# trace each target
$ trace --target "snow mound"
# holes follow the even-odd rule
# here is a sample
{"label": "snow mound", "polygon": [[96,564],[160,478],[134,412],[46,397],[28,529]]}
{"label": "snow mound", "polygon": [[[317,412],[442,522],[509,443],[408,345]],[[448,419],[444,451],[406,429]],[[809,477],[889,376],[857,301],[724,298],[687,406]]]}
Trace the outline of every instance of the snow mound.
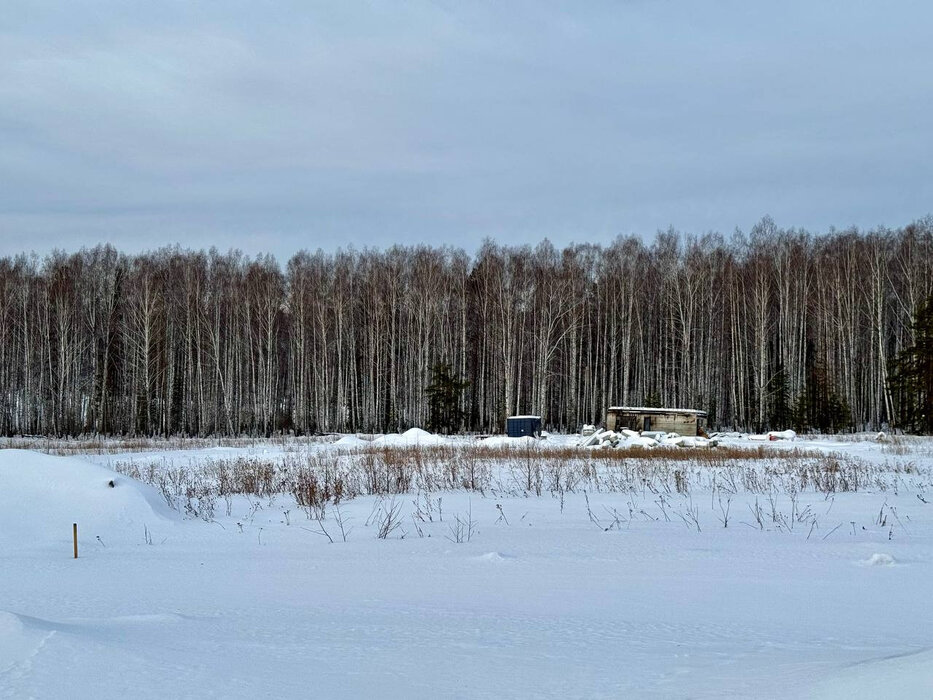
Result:
{"label": "snow mound", "polygon": [[891,555],[884,553],[874,553],[867,559],[860,561],[859,564],[863,566],[891,566],[895,565],[895,560]]}
{"label": "snow mound", "polygon": [[373,445],[394,446],[415,446],[438,445],[448,443],[447,439],[439,435],[436,435],[419,428],[412,428],[401,434],[388,434],[372,441]]}
{"label": "snow mound", "polygon": [[126,539],[134,541],[142,540],[143,526],[179,517],[155,489],[105,468],[77,458],[51,456],[24,450],[0,450],[0,548],[23,549],[52,543],[70,545],[72,537],[72,523],[78,523],[79,547],[81,542],[96,542],[98,536],[106,544]]}
{"label": "snow mound", "polygon": [[489,552],[478,556],[474,558],[478,561],[497,563],[507,562],[516,559],[513,555],[504,554],[499,552]]}
{"label": "snow mound", "polygon": [[331,444],[338,447],[358,447],[372,444],[368,441],[362,439],[355,435],[346,435]]}

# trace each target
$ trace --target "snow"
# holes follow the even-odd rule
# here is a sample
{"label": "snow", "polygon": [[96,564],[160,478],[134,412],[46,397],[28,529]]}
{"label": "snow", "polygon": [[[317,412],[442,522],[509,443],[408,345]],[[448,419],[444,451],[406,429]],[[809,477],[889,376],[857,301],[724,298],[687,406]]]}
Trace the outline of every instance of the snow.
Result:
{"label": "snow", "polygon": [[894,558],[890,555],[885,553],[874,553],[868,558],[858,563],[865,566],[893,566],[895,562]]}
{"label": "snow", "polygon": [[[181,517],[155,489],[107,469],[119,462],[149,465],[165,474],[232,455],[273,462],[296,452],[288,445],[57,457],[0,449],[0,696],[17,697],[465,697],[928,698],[933,684],[933,617],[927,604],[933,571],[933,440],[905,440],[897,445],[834,436],[763,443],[775,456],[802,449],[852,456],[884,474],[879,483],[829,495],[814,491],[734,494],[699,487],[690,495],[649,490],[527,493],[508,482],[508,467],[496,492],[453,491],[357,497],[340,506],[351,528],[345,543],[337,533],[332,507],[325,522],[335,541],[332,545],[287,494],[233,498],[229,517],[220,506],[213,522]],[[758,503],[770,510],[769,494],[784,514],[809,508],[819,516],[818,527],[758,528],[750,510]],[[393,503],[400,508],[405,535],[376,540],[372,514]],[[490,444],[408,432],[396,444]],[[332,444],[365,449],[366,441],[357,439],[300,448],[298,457],[330,454]],[[552,436],[548,441],[506,442],[534,449],[574,445],[578,436]],[[451,541],[456,517],[478,524],[469,542]],[[79,522],[82,556],[71,559],[71,522]],[[688,527],[674,512],[697,507],[700,528]],[[727,498],[733,515],[727,528],[717,518]],[[750,446],[743,437],[731,437],[726,444]],[[706,469],[681,460],[678,469]]]}
{"label": "snow", "polygon": [[370,441],[364,440],[355,435],[344,435],[331,444],[336,447],[347,447],[351,448],[362,447],[372,444]]}
{"label": "snow", "polygon": [[504,436],[493,436],[483,439],[481,443],[484,447],[493,448],[503,448],[518,447],[527,448],[535,446],[539,443],[539,440],[531,436],[512,437]]}
{"label": "snow", "polygon": [[54,544],[67,543],[69,551],[72,543],[72,523],[79,523],[79,545],[92,541],[96,543],[99,536],[105,544],[129,541],[128,531],[179,520],[180,515],[168,507],[164,498],[153,488],[81,459],[54,457],[23,450],[0,450],[0,550],[24,549],[28,551]]}
{"label": "snow", "polygon": [[933,648],[924,651],[893,655],[892,657],[872,660],[855,664],[833,675],[814,688],[814,696],[826,700],[876,700],[880,698],[929,698],[933,692]]}
{"label": "snow", "polygon": [[433,434],[419,428],[412,428],[401,434],[390,434],[377,438],[372,441],[373,445],[404,447],[415,446],[441,445],[445,444],[449,441],[442,436]]}
{"label": "snow", "polygon": [[706,415],[705,411],[694,409],[677,408],[667,407],[648,407],[626,406],[613,406],[608,408],[608,411],[639,413],[651,413],[655,414],[666,413],[674,413],[700,415]]}

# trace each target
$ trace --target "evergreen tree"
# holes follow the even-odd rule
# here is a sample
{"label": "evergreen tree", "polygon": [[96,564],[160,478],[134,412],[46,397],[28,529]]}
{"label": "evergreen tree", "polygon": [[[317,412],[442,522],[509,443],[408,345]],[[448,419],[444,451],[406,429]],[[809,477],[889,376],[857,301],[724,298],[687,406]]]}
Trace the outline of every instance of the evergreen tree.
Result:
{"label": "evergreen tree", "polygon": [[662,401],[661,397],[659,393],[655,391],[646,393],[643,402],[643,406],[646,407],[658,408],[662,407]]}
{"label": "evergreen tree", "polygon": [[914,343],[902,351],[895,360],[890,380],[890,384],[897,406],[897,413],[901,427],[915,432],[933,433],[933,296],[929,296],[917,309],[913,321]]}
{"label": "evergreen tree", "polygon": [[808,368],[805,385],[802,392],[796,398],[791,413],[795,428],[799,432],[815,431],[824,432],[840,432],[852,429],[852,415],[847,401],[837,393],[822,363],[813,359],[812,344],[809,346],[807,364]]}
{"label": "evergreen tree", "polygon": [[789,379],[783,365],[779,365],[777,372],[770,378],[767,390],[770,403],[770,409],[768,419],[769,424],[772,429],[785,429],[792,419],[792,410],[790,396]]}
{"label": "evergreen tree", "polygon": [[428,422],[428,429],[435,432],[448,434],[460,430],[464,417],[461,407],[463,393],[469,383],[455,376],[450,365],[442,363],[432,366],[432,381],[425,391],[428,398],[429,417]]}

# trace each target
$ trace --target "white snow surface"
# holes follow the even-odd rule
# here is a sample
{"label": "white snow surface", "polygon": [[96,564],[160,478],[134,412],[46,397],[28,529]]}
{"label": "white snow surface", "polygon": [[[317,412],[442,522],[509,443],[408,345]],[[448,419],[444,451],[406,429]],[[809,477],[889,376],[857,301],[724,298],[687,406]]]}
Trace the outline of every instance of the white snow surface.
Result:
{"label": "white snow surface", "polygon": [[179,514],[168,507],[165,500],[154,488],[82,459],[55,457],[29,451],[0,449],[0,549],[5,552],[16,549],[29,551],[62,543],[72,546],[72,523],[79,522],[79,542],[96,541],[98,536],[106,544],[137,539],[127,534],[133,527],[156,526],[180,519]]}
{"label": "white snow surface", "polygon": [[485,447],[492,448],[518,448],[545,447],[548,443],[539,441],[536,437],[526,435],[520,437],[498,436],[492,436],[484,439],[481,444]]}
{"label": "white snow surface", "polygon": [[933,694],[933,648],[921,651],[894,655],[890,657],[856,663],[819,683],[812,689],[813,696],[827,700],[876,700],[880,698],[930,698]]}
{"label": "white snow surface", "polygon": [[[345,543],[337,534],[331,510],[325,523],[335,542],[331,545],[289,495],[234,498],[229,517],[220,506],[213,522],[183,517],[155,490],[108,469],[118,461],[152,465],[167,472],[222,455],[274,460],[284,453],[281,445],[57,458],[19,450],[0,450],[0,697],[186,698],[219,697],[556,698],[930,698],[933,685],[933,616],[929,604],[933,567],[932,440],[911,442],[900,456],[875,441],[830,438],[765,443],[767,450],[814,449],[848,454],[892,470],[910,462],[914,471],[895,477],[896,489],[836,493],[801,492],[794,507],[820,513],[819,530],[755,528],[750,508],[768,495],[731,495],[732,521],[723,528],[712,492],[690,494],[700,513],[701,530],[662,516],[657,494],[608,492],[541,494],[454,491],[430,494],[441,501],[415,534],[416,492],[380,504],[377,497],[357,497],[341,506],[351,529]],[[376,540],[372,512],[393,503],[401,507],[404,534]],[[387,441],[399,445],[457,443],[457,439],[409,432]],[[451,542],[451,524],[469,516],[478,527],[468,543]],[[81,557],[72,559],[71,522],[79,522]],[[540,447],[576,444],[577,436],[551,436]],[[878,525],[879,509],[897,518],[894,527]],[[312,448],[361,447],[359,438]],[[776,508],[790,513],[789,495],[777,494]],[[624,513],[624,525],[612,526],[614,513]]]}
{"label": "white snow surface", "polygon": [[399,446],[403,447],[414,446],[424,446],[445,444],[449,442],[445,437],[431,433],[419,428],[412,428],[401,434],[388,434],[374,439],[371,444],[385,446]]}
{"label": "white snow surface", "polygon": [[344,435],[331,444],[336,447],[353,448],[360,447],[364,447],[372,443],[370,441],[364,440],[356,435]]}

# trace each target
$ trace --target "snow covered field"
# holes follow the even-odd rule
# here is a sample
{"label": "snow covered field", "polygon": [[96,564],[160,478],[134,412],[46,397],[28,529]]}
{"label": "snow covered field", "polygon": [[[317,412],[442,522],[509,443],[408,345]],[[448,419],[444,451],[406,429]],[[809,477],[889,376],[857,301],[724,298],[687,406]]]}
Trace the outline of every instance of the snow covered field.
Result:
{"label": "snow covered field", "polygon": [[[554,435],[540,448],[497,438],[484,454],[472,442],[416,434],[379,440],[276,441],[126,452],[114,445],[60,458],[23,450],[0,449],[0,697],[582,697],[929,698],[933,693],[933,440],[824,439],[754,444],[736,437],[713,449],[622,453],[617,460],[572,447],[575,438]],[[71,522],[79,523],[80,559],[71,559]]]}

